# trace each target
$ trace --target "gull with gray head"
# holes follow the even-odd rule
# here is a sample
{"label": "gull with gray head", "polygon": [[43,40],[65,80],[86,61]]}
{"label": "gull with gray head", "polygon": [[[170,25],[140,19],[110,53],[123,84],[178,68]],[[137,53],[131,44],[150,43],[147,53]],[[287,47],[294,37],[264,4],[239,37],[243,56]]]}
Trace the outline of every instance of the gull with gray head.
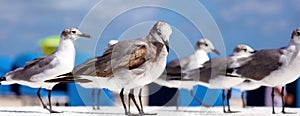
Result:
{"label": "gull with gray head", "polygon": [[[241,94],[242,104],[243,102],[243,107],[246,107],[246,103],[244,99],[245,98],[244,95],[245,91],[253,90],[258,88],[262,85],[258,82],[249,80],[246,80],[241,83],[233,87],[233,88],[238,89],[242,92]],[[254,51],[250,46],[246,45],[238,45],[235,49],[233,55],[236,56],[241,56],[245,55],[246,57],[249,56],[250,56],[249,53],[253,55]],[[230,89],[229,91],[231,91]]]}
{"label": "gull with gray head", "polygon": [[[129,100],[132,99],[138,110],[140,115],[144,115],[143,108],[140,108],[136,102],[135,97],[134,99],[133,89],[142,87],[156,80],[160,76],[164,69],[166,65],[166,61],[169,49],[169,38],[172,32],[171,26],[167,22],[158,21],[152,28],[149,34],[145,37],[140,38],[132,40],[128,40],[120,41],[115,44],[107,49],[102,56],[96,57],[88,60],[84,63],[76,67],[73,72],[63,76],[75,77],[75,81],[79,79],[85,79],[93,81],[97,83],[104,88],[107,88],[111,90],[120,92],[120,96],[123,106],[125,110],[125,115],[130,114],[130,111],[128,111],[124,101],[124,91],[129,93]],[[46,82],[55,82],[58,80],[49,80]],[[138,97],[141,99],[141,96]]]}
{"label": "gull with gray head", "polygon": [[[75,57],[75,52],[74,41],[78,39],[79,38],[90,38],[90,35],[85,34],[79,31],[78,29],[74,28],[66,28],[61,34],[60,44],[55,52],[47,56],[43,56],[39,58],[37,58],[32,61],[26,63],[24,67],[16,69],[16,70],[9,72],[3,77],[0,79],[0,83],[5,85],[10,84],[15,84],[15,83],[28,86],[34,88],[39,88],[37,94],[44,108],[51,112],[52,113],[59,113],[56,111],[52,110],[51,99],[51,91],[54,86],[59,83],[46,83],[44,82],[45,80],[54,79],[59,75],[64,74],[71,71],[74,67]],[[48,90],[49,108],[45,105],[41,98],[40,93],[41,88],[44,88]]]}
{"label": "gull with gray head", "polygon": [[[208,106],[204,104],[203,104],[201,100],[195,97],[195,96],[192,90],[194,85],[197,85],[197,83],[189,82],[185,81],[185,83],[184,83],[179,80],[174,80],[174,78],[181,78],[181,72],[187,70],[189,70],[201,67],[203,63],[209,60],[209,58],[208,53],[213,52],[219,55],[220,54],[215,48],[211,42],[210,40],[204,38],[197,41],[194,54],[191,55],[183,58],[177,59],[174,60],[168,63],[165,69],[165,72],[154,82],[162,86],[164,86],[172,88],[184,88],[190,90],[191,95],[201,104],[205,106]],[[177,105],[177,110],[178,108],[178,103]],[[168,79],[172,79],[171,81]],[[177,99],[179,98],[178,96]]]}
{"label": "gull with gray head", "polygon": [[[272,107],[272,111],[273,115],[275,113],[274,106],[274,87],[277,86],[282,86],[282,90],[284,90],[284,85],[285,85],[294,81],[300,76],[300,71],[297,70],[300,69],[300,56],[299,52],[300,46],[300,28],[298,28],[292,31],[290,42],[288,46],[277,49],[266,49],[257,51],[254,55],[248,58],[250,60],[244,64],[239,67],[233,68],[233,75],[239,75],[246,78],[250,80],[258,81],[262,83],[262,85],[266,86],[273,87],[271,97],[272,95],[272,103],[273,103]],[[284,92],[282,91],[282,113],[286,113],[284,107],[284,102],[283,95],[284,97]]]}
{"label": "gull with gray head", "polygon": [[227,76],[227,73],[229,68],[233,68],[237,66],[239,66],[245,62],[247,62],[246,58],[252,55],[255,51],[248,46],[244,45],[239,45],[233,50],[233,55],[223,58],[214,58],[209,61],[204,63],[202,67],[183,72],[185,76],[183,76],[182,81],[186,81],[195,82],[200,85],[207,87],[211,89],[223,89],[222,100],[223,98],[223,110],[226,114],[227,112],[225,109],[225,89],[229,90],[227,95],[228,109],[228,113],[229,113],[233,112],[230,110],[229,100],[231,96],[231,92],[229,89],[234,86],[243,82],[246,79],[244,79],[240,77],[235,77]]}
{"label": "gull with gray head", "polygon": [[211,42],[210,40],[206,39],[202,39],[198,40],[196,45],[194,54],[191,55],[183,58],[177,59],[176,59],[172,61],[167,64],[166,69],[167,73],[172,75],[172,74],[176,75],[177,74],[181,72],[179,71],[183,71],[192,69],[202,67],[202,64],[207,61],[209,60],[209,58],[208,53],[213,52],[219,55],[221,54],[215,49],[215,48]]}

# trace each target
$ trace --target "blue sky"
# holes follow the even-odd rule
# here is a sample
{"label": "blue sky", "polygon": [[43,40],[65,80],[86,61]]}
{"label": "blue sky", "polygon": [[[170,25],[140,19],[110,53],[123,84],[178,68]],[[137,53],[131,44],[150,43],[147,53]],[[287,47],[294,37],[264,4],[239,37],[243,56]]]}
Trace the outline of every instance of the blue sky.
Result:
{"label": "blue sky", "polygon": [[25,1],[21,0],[1,0],[0,3],[0,31],[0,56],[6,56],[13,57],[23,52],[40,51],[39,46],[39,40],[51,35],[59,35],[64,28],[71,26],[78,27],[81,21],[92,6],[98,2],[97,0],[89,0],[88,4],[85,0],[72,0],[72,2],[65,0],[44,1],[28,0]]}
{"label": "blue sky", "polygon": [[[251,45],[254,49],[272,48],[276,48],[284,46],[288,44],[292,30],[299,26],[300,12],[300,6],[297,0],[241,0],[228,0],[224,1],[216,0],[201,0],[201,2],[215,20],[221,32],[223,38],[227,53],[230,54],[233,48],[238,44],[242,44],[243,43]],[[35,51],[40,51],[38,44],[38,41],[45,37],[60,34],[63,29],[67,27],[78,27],[91,8],[101,0],[74,0],[71,2],[67,0],[40,1],[32,0],[28,0],[24,1],[20,0],[1,0],[0,3],[0,52],[0,56],[5,56],[14,57],[22,52]],[[108,39],[113,39],[121,37],[121,33],[114,35],[115,31],[111,31],[120,25],[120,23],[131,22],[127,19],[137,19],[135,22],[139,21],[138,19],[146,19],[150,16],[156,16],[156,13],[165,15],[156,17],[163,17],[169,20],[171,24],[178,25],[183,19],[176,18],[176,15],[169,15],[167,11],[159,11],[159,9],[141,10],[137,9],[134,13],[123,14],[121,18],[117,18],[110,28],[107,38]],[[190,26],[181,25],[178,30],[184,30],[183,32],[193,45],[202,35],[198,33]],[[163,3],[166,4],[174,4],[185,9],[189,10],[190,13],[198,13],[194,9],[179,5],[182,5],[177,0],[172,3]],[[98,14],[105,16],[115,9],[122,6],[107,5],[105,6],[107,14]],[[97,46],[100,55],[106,44],[107,39]],[[121,1],[128,5],[131,2]],[[145,30],[150,30],[150,28]],[[145,33],[140,33],[141,35]]]}
{"label": "blue sky", "polygon": [[250,45],[255,49],[272,48],[276,48],[288,44],[292,30],[299,27],[300,12],[299,1],[295,0],[263,0],[265,1],[257,0],[243,0],[209,1],[208,0],[202,2],[207,8],[209,10],[219,26],[223,36],[227,48],[231,49],[237,44],[242,43],[246,43]]}

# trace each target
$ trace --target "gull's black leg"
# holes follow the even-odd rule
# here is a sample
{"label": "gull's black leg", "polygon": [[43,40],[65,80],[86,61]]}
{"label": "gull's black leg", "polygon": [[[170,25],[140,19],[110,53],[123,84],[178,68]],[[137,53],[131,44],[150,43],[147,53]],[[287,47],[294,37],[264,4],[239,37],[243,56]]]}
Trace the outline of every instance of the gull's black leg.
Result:
{"label": "gull's black leg", "polygon": [[97,108],[99,111],[100,107],[100,101],[101,89],[98,89],[97,98],[97,102],[98,100],[97,104]]}
{"label": "gull's black leg", "polygon": [[283,86],[281,91],[282,105],[282,113],[285,114],[296,114],[296,112],[285,112],[285,106],[284,93],[284,88],[286,87]]}
{"label": "gull's black leg", "polygon": [[133,102],[138,110],[140,115],[143,115],[143,113],[139,107],[135,99],[134,93],[134,89],[131,89],[129,94],[129,98],[133,100]]}
{"label": "gull's black leg", "polygon": [[40,92],[41,88],[39,88],[37,92],[37,95],[42,104],[44,109],[48,109],[46,105],[44,103],[40,95]]}
{"label": "gull's black leg", "polygon": [[222,100],[223,108],[223,112],[226,113],[225,106],[225,90],[223,88],[222,93]]}
{"label": "gull's black leg", "polygon": [[230,103],[231,93],[231,89],[229,89],[227,94],[227,98],[228,112],[231,113],[232,112],[230,108]]}
{"label": "gull's black leg", "polygon": [[243,108],[247,107],[246,106],[244,94],[246,92],[242,91],[241,93],[241,97],[243,105]]}
{"label": "gull's black leg", "polygon": [[92,106],[94,110],[96,110],[95,106],[94,97],[94,93],[95,89],[92,89],[91,95],[92,99]]}
{"label": "gull's black leg", "polygon": [[119,94],[121,101],[125,111],[125,115],[129,115],[128,114],[125,102],[124,101],[124,96],[123,91],[124,93],[124,88],[122,88]]}
{"label": "gull's black leg", "polygon": [[205,107],[211,107],[209,106],[202,102],[204,101],[200,100],[198,97],[197,98],[193,92],[193,90],[190,90],[190,94],[196,101],[200,103],[200,105],[204,106]]}
{"label": "gull's black leg", "polygon": [[139,91],[139,95],[138,96],[141,108],[141,110],[144,114],[143,108],[143,105],[141,97],[142,97],[141,92],[142,94],[142,87]]}
{"label": "gull's black leg", "polygon": [[285,107],[284,94],[284,86],[283,86],[281,91],[282,105],[282,113],[287,113],[285,111]]}
{"label": "gull's black leg", "polygon": [[228,113],[236,113],[240,111],[231,111],[230,106],[230,100],[232,93],[232,89],[228,89],[227,98],[228,109]]}
{"label": "gull's black leg", "polygon": [[130,106],[131,106],[131,102],[130,93],[128,95],[128,115],[131,115]]}
{"label": "gull's black leg", "polygon": [[51,94],[52,90],[48,90],[48,97],[50,109],[48,109],[50,113],[62,113],[57,111],[52,110],[51,96]]}
{"label": "gull's black leg", "polygon": [[139,91],[139,97],[138,95],[141,108],[141,112],[144,114],[142,115],[157,115],[157,113],[145,113],[143,109],[143,105],[141,97],[142,97],[142,87]]}
{"label": "gull's black leg", "polygon": [[181,90],[177,89],[176,97],[177,97],[176,110],[180,109],[179,108],[179,101],[180,91]]}
{"label": "gull's black leg", "polygon": [[274,96],[275,96],[274,92],[274,88],[273,86],[271,94],[272,100],[272,113],[275,114],[274,103]]}

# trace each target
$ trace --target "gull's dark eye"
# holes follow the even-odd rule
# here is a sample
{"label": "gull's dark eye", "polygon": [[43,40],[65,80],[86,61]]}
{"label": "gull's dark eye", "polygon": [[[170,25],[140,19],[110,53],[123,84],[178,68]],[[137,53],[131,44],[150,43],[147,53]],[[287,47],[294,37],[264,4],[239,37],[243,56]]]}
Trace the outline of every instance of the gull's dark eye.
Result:
{"label": "gull's dark eye", "polygon": [[71,31],[71,33],[76,34],[76,31]]}
{"label": "gull's dark eye", "polygon": [[295,32],[298,34],[296,35],[300,35],[300,32],[299,31]]}
{"label": "gull's dark eye", "polygon": [[160,35],[161,35],[161,30],[159,29],[157,29],[157,34]]}
{"label": "gull's dark eye", "polygon": [[207,46],[209,45],[205,43],[205,46]]}
{"label": "gull's dark eye", "polygon": [[248,50],[246,49],[242,49],[246,52]]}

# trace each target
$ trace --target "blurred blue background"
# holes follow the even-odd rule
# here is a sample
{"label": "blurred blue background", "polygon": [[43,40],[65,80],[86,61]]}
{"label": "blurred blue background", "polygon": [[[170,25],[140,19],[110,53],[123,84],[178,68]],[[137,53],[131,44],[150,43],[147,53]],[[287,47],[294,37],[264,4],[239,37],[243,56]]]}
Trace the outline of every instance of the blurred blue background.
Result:
{"label": "blurred blue background", "polygon": [[[39,45],[39,41],[48,36],[60,34],[63,29],[67,27],[79,27],[82,21],[91,8],[102,0],[73,0],[72,2],[68,0],[53,1],[19,0],[0,0],[0,43],[1,75],[12,68],[13,62],[18,62],[18,56],[22,54],[34,52],[41,55],[41,49]],[[237,0],[228,0],[224,1],[216,0],[200,0],[199,2],[205,7],[214,19],[220,30],[223,38],[226,52],[224,55],[229,55],[235,46],[239,44],[247,44],[255,49],[272,48],[278,48],[288,44],[292,30],[300,26],[300,5],[298,0]],[[147,9],[134,10],[127,14],[122,15],[115,20],[113,22],[104,33],[103,38],[112,39],[118,38],[122,34],[117,31],[113,31],[120,23],[129,24],[117,30],[124,30],[128,28],[135,22],[143,20],[149,21],[162,17],[170,20],[171,25],[176,25],[184,28],[183,33],[189,33],[187,36],[193,46],[198,39],[204,37],[197,32],[193,26],[185,22],[186,25],[179,25],[185,19],[179,18],[176,14],[172,14],[168,11],[162,11],[158,8]],[[77,101],[69,103],[72,105],[83,105],[78,96],[74,84],[69,84],[68,94],[75,97],[71,97],[69,101]],[[181,105],[198,105],[195,101],[185,100],[191,99],[187,91],[183,90],[180,102]],[[104,41],[100,41],[96,55],[100,55],[105,47],[108,40]],[[171,52],[168,61],[192,53],[192,50],[184,54],[179,55]],[[88,58],[83,54],[77,57],[77,64],[79,64]],[[199,97],[203,97],[202,93],[207,89],[203,87],[198,87],[197,94]],[[108,14],[111,10],[122,6],[106,6]],[[183,6],[177,0],[172,3],[184,8],[189,6]],[[198,13],[192,9],[188,9],[190,13]],[[8,90],[4,85],[0,90]],[[107,102],[106,105],[112,105],[112,102]],[[220,97],[216,105],[220,105]],[[163,16],[151,17],[156,16],[156,13]],[[136,19],[131,22],[127,19]],[[87,95],[91,91],[87,91]]]}
{"label": "blurred blue background", "polygon": [[[300,6],[298,0],[267,0],[263,1],[257,0],[228,0],[224,1],[212,0],[201,0],[200,2],[204,5],[214,18],[222,33],[227,51],[232,51],[235,45],[242,43],[247,43],[256,49],[269,48],[274,48],[286,45],[288,41],[291,31],[295,28],[299,26],[300,12]],[[21,53],[28,51],[38,51],[38,40],[39,40],[50,35],[58,35],[64,28],[72,26],[77,28],[85,16],[92,7],[101,0],[90,0],[89,2],[82,0],[74,0],[71,4],[68,0],[54,1],[42,1],[28,0],[24,1],[20,0],[13,1],[9,0],[1,0],[0,9],[1,16],[0,17],[0,33],[1,37],[0,42],[1,43],[0,52],[2,56],[8,56],[12,58]],[[149,15],[149,13],[141,13],[134,17],[130,14],[131,18],[138,18]],[[195,41],[200,38],[188,38],[192,41]],[[191,11],[189,12],[197,13],[197,11]],[[183,9],[186,6],[182,6]]]}

